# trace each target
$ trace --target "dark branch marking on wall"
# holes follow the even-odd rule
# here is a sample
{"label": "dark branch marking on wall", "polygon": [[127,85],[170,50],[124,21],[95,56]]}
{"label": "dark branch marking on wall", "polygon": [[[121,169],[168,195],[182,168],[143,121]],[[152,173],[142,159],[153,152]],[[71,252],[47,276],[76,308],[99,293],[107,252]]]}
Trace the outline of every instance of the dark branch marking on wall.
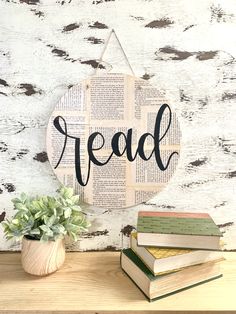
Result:
{"label": "dark branch marking on wall", "polygon": [[11,160],[22,159],[27,153],[28,155],[29,150],[27,149],[22,149],[18,152],[17,152],[16,156],[12,157]]}
{"label": "dark branch marking on wall", "polygon": [[3,191],[0,187],[0,194],[4,193],[3,192]]}
{"label": "dark branch marking on wall", "polygon": [[218,51],[204,51],[196,53],[196,58],[201,61],[203,61],[207,60],[212,59],[217,55]]}
{"label": "dark branch marking on wall", "polygon": [[5,142],[1,141],[0,144],[0,152],[6,152],[8,149],[7,144]]}
{"label": "dark branch marking on wall", "polygon": [[205,158],[195,160],[195,161],[189,163],[190,166],[194,167],[198,167],[204,165],[207,161],[208,160],[207,157],[203,157]]}
{"label": "dark branch marking on wall", "polygon": [[72,0],[68,0],[67,2],[64,0],[60,1],[58,0],[55,2],[61,4],[59,5],[64,5],[65,3],[69,4],[73,1]]}
{"label": "dark branch marking on wall", "polygon": [[221,202],[221,203],[214,206],[214,208],[217,208],[225,206],[227,203],[228,202],[225,201]]}
{"label": "dark branch marking on wall", "polygon": [[69,57],[69,54],[63,50],[62,49],[54,48],[52,49],[52,53],[59,57],[61,57],[65,58]]}
{"label": "dark branch marking on wall", "polygon": [[64,26],[62,32],[65,32],[63,33],[68,32],[69,32],[79,28],[81,25],[82,24],[73,23],[71,24],[70,24],[66,26]]}
{"label": "dark branch marking on wall", "polygon": [[34,85],[27,83],[22,83],[18,85],[18,87],[20,90],[24,90],[21,94],[25,94],[26,96],[30,96],[36,94],[42,94],[42,90],[38,88]]}
{"label": "dark branch marking on wall", "polygon": [[6,214],[5,210],[4,213],[3,211],[0,215],[0,224],[3,220],[4,221]]}
{"label": "dark branch marking on wall", "polygon": [[7,96],[7,94],[3,92],[0,92],[0,95]]}
{"label": "dark branch marking on wall", "polygon": [[213,4],[210,8],[211,12],[211,20],[209,21],[213,22],[216,21],[218,23],[223,22],[227,22],[231,20],[232,19],[234,15],[230,13],[231,14],[226,13],[220,6],[218,3],[218,6],[217,6]]}
{"label": "dark branch marking on wall", "polygon": [[88,233],[86,233],[81,237],[86,238],[91,238],[99,236],[105,236],[103,235],[107,236],[109,233],[110,232],[106,229],[101,231],[100,230]]}
{"label": "dark branch marking on wall", "polygon": [[92,4],[96,5],[101,4],[105,2],[113,2],[116,0],[93,0]]}
{"label": "dark branch marking on wall", "polygon": [[17,134],[21,132],[26,129],[26,127],[22,122],[18,121],[15,122],[18,124],[18,130],[13,134]]}
{"label": "dark branch marking on wall", "polygon": [[108,245],[110,246],[108,246],[103,250],[106,251],[118,251],[119,249],[114,246]]}
{"label": "dark branch marking on wall", "polygon": [[[220,229],[224,228],[228,229],[227,227],[230,227],[234,225],[235,224],[231,221],[229,222],[225,222],[227,223],[217,225]],[[223,230],[220,231],[224,233],[227,231],[225,229]]]}
{"label": "dark branch marking on wall", "polygon": [[8,87],[9,85],[5,80],[1,79],[0,80],[0,85],[3,85],[4,87]]}
{"label": "dark branch marking on wall", "polygon": [[155,76],[153,75],[155,74],[151,74],[145,73],[141,78],[145,80],[149,80],[150,79]]}
{"label": "dark branch marking on wall", "polygon": [[[158,207],[168,209],[170,210],[176,208],[175,206],[162,204],[163,205],[158,205]],[[148,201],[143,203],[144,204],[153,206],[157,206],[157,204],[155,203],[151,203]]]}
{"label": "dark branch marking on wall", "polygon": [[85,61],[81,61],[81,64],[86,64],[90,65],[94,68],[97,69],[97,68],[101,69],[105,69],[105,66],[104,66],[96,60],[87,60]]}
{"label": "dark branch marking on wall", "polygon": [[189,188],[200,185],[210,182],[215,181],[213,180],[203,180],[201,181],[193,182],[181,185],[181,188]]}
{"label": "dark branch marking on wall", "polygon": [[[2,135],[10,135],[17,134],[21,132],[26,128],[24,124],[22,122],[15,120],[11,118],[5,119],[7,118],[2,118],[4,119],[0,119],[0,127],[2,131]],[[8,125],[11,125],[11,128],[9,129]]]}
{"label": "dark branch marking on wall", "polygon": [[57,57],[63,58],[65,61],[69,61],[73,63],[77,61],[81,61],[78,59],[74,59],[68,56],[70,55],[65,51],[54,46],[50,44],[47,44],[47,48],[48,47],[52,48],[51,52]]}
{"label": "dark branch marking on wall", "polygon": [[236,169],[235,171],[231,171],[226,174],[226,178],[230,178],[229,179],[236,177]]}
{"label": "dark branch marking on wall", "polygon": [[198,102],[200,106],[199,105],[199,109],[203,109],[208,103],[208,98],[206,97],[203,99],[198,99]]}
{"label": "dark branch marking on wall", "polygon": [[225,223],[216,225],[220,228],[230,227],[230,226],[234,225],[234,222],[229,222]]}
{"label": "dark branch marking on wall", "polygon": [[108,209],[106,210],[101,214],[110,213],[111,211],[112,210]]}
{"label": "dark branch marking on wall", "polygon": [[134,19],[134,20],[143,21],[144,19],[144,17],[139,16],[135,16],[131,15],[130,17]]}
{"label": "dark branch marking on wall", "polygon": [[192,100],[192,98],[190,96],[186,95],[183,89],[181,89],[179,90],[180,96],[180,101],[183,102],[188,102]]}
{"label": "dark branch marking on wall", "polygon": [[121,229],[121,232],[124,236],[129,237],[132,231],[136,229],[134,226],[130,225],[127,225]]}
{"label": "dark branch marking on wall", "polygon": [[[42,94],[42,90],[38,88],[34,85],[27,83],[22,83],[17,86],[17,88],[21,91],[17,94],[25,94],[26,96],[30,96],[34,94]],[[4,86],[5,87],[9,87],[9,85],[5,80],[1,79],[0,80],[0,84]],[[2,92],[0,93],[6,96],[7,96],[7,94]]]}
{"label": "dark branch marking on wall", "polygon": [[[188,58],[193,55],[191,52],[183,51],[181,51],[169,46],[164,47],[159,49],[159,52],[168,56],[168,59],[173,60],[184,60]],[[158,60],[166,60],[161,57],[159,58],[156,59]],[[158,51],[154,53],[156,54],[157,58],[158,56]]]}
{"label": "dark branch marking on wall", "polygon": [[235,147],[235,145],[232,140],[222,139],[224,138],[218,137],[217,136],[216,140],[215,140],[218,145],[223,151],[224,153],[229,154],[227,153],[236,154],[236,151],[231,151],[231,147]]}
{"label": "dark branch marking on wall", "polygon": [[183,111],[181,114],[182,117],[187,120],[191,122],[192,120],[193,122],[193,116],[194,118],[195,112],[193,111]]}
{"label": "dark branch marking on wall", "polygon": [[[120,249],[114,246],[110,245],[102,249],[90,249],[85,251],[88,252],[99,252],[110,251],[114,252],[112,251],[120,251]],[[97,312],[96,314],[98,314]]]}
{"label": "dark branch marking on wall", "polygon": [[192,24],[184,28],[183,32],[184,32],[192,28],[192,27],[196,26],[196,24]]}
{"label": "dark branch marking on wall", "polygon": [[43,152],[38,153],[32,158],[35,160],[39,162],[43,163],[48,161],[48,157],[47,152],[43,151]]}
{"label": "dark branch marking on wall", "polygon": [[10,193],[14,192],[16,190],[15,186],[11,183],[3,183],[2,186],[4,186],[5,190]]}
{"label": "dark branch marking on wall", "polygon": [[93,37],[85,37],[87,38],[83,38],[85,39],[92,44],[103,44],[104,42],[104,40],[102,39],[97,38]]}
{"label": "dark branch marking on wall", "polygon": [[221,99],[223,101],[231,100],[234,99],[232,100],[236,99],[236,93],[224,92]]}
{"label": "dark branch marking on wall", "polygon": [[145,26],[145,27],[152,28],[164,28],[168,27],[173,24],[175,23],[168,18],[161,18],[163,19],[155,20],[151,22],[146,25]]}
{"label": "dark branch marking on wall", "polygon": [[34,16],[35,14],[38,18],[42,18],[41,17],[43,18],[45,15],[43,14],[45,13],[39,10],[33,9],[29,10],[34,13]]}
{"label": "dark branch marking on wall", "polygon": [[169,60],[175,60],[180,61],[185,60],[192,56],[194,56],[200,61],[204,61],[208,60],[213,59],[215,58],[219,51],[204,51],[192,52],[179,50],[173,47],[168,46],[160,48],[157,52],[156,50],[155,55],[157,56],[156,60],[164,61]]}
{"label": "dark branch marking on wall", "polygon": [[20,3],[25,3],[29,5],[36,5],[40,3],[40,1],[38,0],[20,0]]}
{"label": "dark branch marking on wall", "polygon": [[96,21],[95,23],[89,25],[89,28],[106,29],[108,29],[108,26],[100,22]]}
{"label": "dark branch marking on wall", "polygon": [[168,209],[173,209],[176,207],[172,205],[160,205],[160,207]]}

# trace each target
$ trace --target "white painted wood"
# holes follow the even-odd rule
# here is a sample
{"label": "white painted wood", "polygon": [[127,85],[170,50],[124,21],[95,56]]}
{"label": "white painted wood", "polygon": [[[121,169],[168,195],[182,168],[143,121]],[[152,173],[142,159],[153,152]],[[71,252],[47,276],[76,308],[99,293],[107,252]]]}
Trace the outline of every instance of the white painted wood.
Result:
{"label": "white painted wood", "polygon": [[[163,0],[43,0],[1,0],[0,5],[0,181],[1,218],[4,211],[9,218],[14,212],[10,200],[23,191],[34,194],[55,193],[58,183],[45,157],[45,131],[48,119],[55,105],[67,88],[94,73],[94,60],[99,59],[110,30],[114,28],[125,50],[136,76],[148,78],[152,84],[168,90],[182,126],[182,152],[178,169],[167,188],[149,202],[149,204],[123,210],[89,209],[89,216],[92,222],[91,230],[76,244],[68,243],[67,247],[71,250],[79,250],[116,249],[127,244],[127,235],[136,222],[137,212],[140,208],[189,211],[209,212],[218,224],[225,225],[225,238],[228,250],[236,249],[236,229],[234,225],[236,221],[236,162],[236,130],[235,126],[236,108],[236,71],[235,67],[236,43],[235,31],[236,15],[236,3],[232,0],[167,1]],[[121,68],[124,73],[126,64],[122,59],[120,49],[114,42],[106,55],[105,65],[108,70],[116,71]],[[0,227],[0,250],[14,250],[20,248],[15,243],[6,242]],[[122,241],[122,229],[125,234]]]}

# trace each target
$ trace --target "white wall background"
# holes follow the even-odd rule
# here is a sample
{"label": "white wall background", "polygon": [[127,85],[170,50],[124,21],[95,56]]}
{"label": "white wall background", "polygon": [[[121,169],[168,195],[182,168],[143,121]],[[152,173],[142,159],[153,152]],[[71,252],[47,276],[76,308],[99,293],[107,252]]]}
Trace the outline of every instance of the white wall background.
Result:
{"label": "white wall background", "polygon": [[[76,244],[68,243],[68,250],[116,250],[127,243],[128,235],[135,225],[138,210],[153,209],[186,211],[209,212],[225,232],[225,240],[228,250],[236,250],[235,234],[236,212],[236,91],[236,2],[232,0],[200,0],[196,1],[182,0],[19,0],[0,0],[0,221],[14,214],[10,200],[23,191],[35,194],[54,194],[59,184],[48,162],[45,147],[46,126],[50,115],[56,103],[68,88],[94,73],[105,43],[112,28],[114,28],[125,50],[136,76],[149,80],[153,84],[169,90],[182,127],[182,152],[178,170],[166,189],[149,202],[136,207],[123,210],[113,210],[89,208],[89,216],[92,222],[91,230]],[[105,71],[123,72],[130,73],[122,52],[117,42],[113,38],[104,57]],[[6,241],[0,227],[0,250],[14,250],[20,248],[16,243]]]}

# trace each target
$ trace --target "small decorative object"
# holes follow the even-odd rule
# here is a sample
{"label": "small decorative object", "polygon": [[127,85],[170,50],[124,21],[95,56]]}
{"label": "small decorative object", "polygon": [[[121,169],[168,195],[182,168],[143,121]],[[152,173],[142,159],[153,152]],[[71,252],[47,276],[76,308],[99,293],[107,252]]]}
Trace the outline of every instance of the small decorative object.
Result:
{"label": "small decorative object", "polygon": [[73,188],[76,193],[80,194],[83,201],[97,207],[113,209],[129,207],[147,201],[161,191],[167,184],[174,173],[178,163],[180,147],[180,129],[177,116],[170,104],[167,93],[159,88],[153,86],[146,81],[137,77],[118,73],[110,73],[93,76],[70,88],[57,104],[50,118],[47,131],[47,151],[50,162],[60,182]]}
{"label": "small decorative object", "polygon": [[64,238],[67,235],[77,242],[80,232],[87,231],[89,224],[84,213],[79,205],[79,196],[73,194],[72,188],[61,187],[57,197],[46,196],[30,198],[23,192],[20,198],[13,199],[14,208],[17,212],[11,220],[6,220],[3,224],[5,234],[7,239],[11,239],[22,240],[22,263],[24,270],[28,273],[41,276],[49,274],[59,269],[62,265],[65,259],[65,251]]}

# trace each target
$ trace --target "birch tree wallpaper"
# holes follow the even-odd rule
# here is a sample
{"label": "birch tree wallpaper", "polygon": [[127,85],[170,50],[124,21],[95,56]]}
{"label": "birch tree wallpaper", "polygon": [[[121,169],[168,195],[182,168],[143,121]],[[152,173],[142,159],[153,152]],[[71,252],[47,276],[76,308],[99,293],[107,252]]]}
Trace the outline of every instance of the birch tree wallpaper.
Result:
{"label": "birch tree wallpaper", "polygon": [[[127,245],[131,231],[135,229],[138,210],[153,210],[209,213],[224,233],[225,250],[236,251],[236,104],[236,2],[232,0],[201,0],[197,1],[179,0],[128,0],[0,0],[0,218],[2,222],[13,215],[13,205],[10,200],[24,191],[33,195],[55,194],[60,184],[49,163],[46,146],[46,130],[50,116],[61,97],[72,87],[96,73],[121,73],[132,74],[169,94],[171,104],[177,114],[181,130],[181,152],[176,172],[163,190],[148,201],[132,207],[124,208],[105,208],[88,206],[88,217],[92,223],[89,231],[83,234],[80,241],[76,243],[67,242],[67,249],[73,251],[119,250]],[[5,239],[2,228],[0,228],[0,251],[19,250],[19,244]],[[113,29],[116,35],[111,36],[109,44],[106,43]]]}

